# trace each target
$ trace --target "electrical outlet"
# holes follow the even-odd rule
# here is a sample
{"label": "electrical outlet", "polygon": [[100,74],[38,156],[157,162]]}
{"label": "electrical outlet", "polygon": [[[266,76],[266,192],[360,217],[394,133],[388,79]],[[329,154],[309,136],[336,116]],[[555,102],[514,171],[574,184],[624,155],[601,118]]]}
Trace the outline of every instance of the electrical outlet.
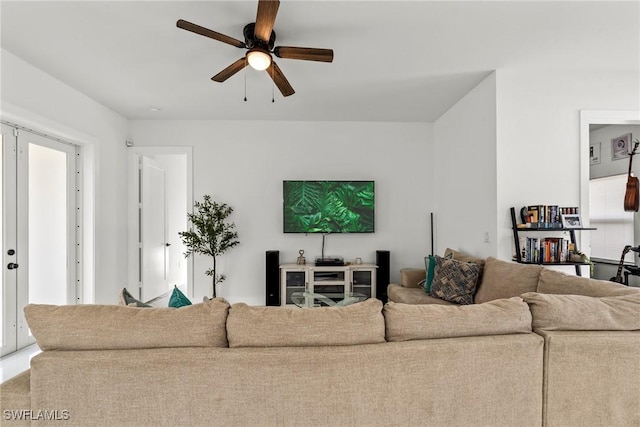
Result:
{"label": "electrical outlet", "polygon": [[487,232],[485,232],[484,237],[484,241],[485,243],[489,243],[490,241],[489,233]]}

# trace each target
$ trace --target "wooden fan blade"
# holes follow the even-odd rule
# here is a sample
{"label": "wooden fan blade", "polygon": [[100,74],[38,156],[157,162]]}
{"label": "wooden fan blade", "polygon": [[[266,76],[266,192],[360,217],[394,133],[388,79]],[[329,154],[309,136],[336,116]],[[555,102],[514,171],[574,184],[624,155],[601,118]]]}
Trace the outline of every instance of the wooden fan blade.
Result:
{"label": "wooden fan blade", "polygon": [[223,82],[247,66],[247,62],[245,57],[239,59],[229,66],[211,78],[211,80],[218,82]]}
{"label": "wooden fan blade", "polygon": [[274,54],[279,58],[303,60],[326,62],[333,62],[333,50],[331,49],[308,48],[302,47],[279,46],[274,48]]}
{"label": "wooden fan blade", "polygon": [[269,42],[279,7],[279,0],[259,0],[254,32],[255,37],[259,39],[265,43]]}
{"label": "wooden fan blade", "polygon": [[286,97],[294,94],[296,92],[294,90],[276,63],[272,61],[270,66],[265,70],[269,75],[272,79],[284,97]]}
{"label": "wooden fan blade", "polygon": [[191,32],[211,38],[215,40],[220,41],[239,48],[246,48],[245,43],[241,41],[231,37],[200,26],[181,19],[177,21],[177,27],[184,29]]}

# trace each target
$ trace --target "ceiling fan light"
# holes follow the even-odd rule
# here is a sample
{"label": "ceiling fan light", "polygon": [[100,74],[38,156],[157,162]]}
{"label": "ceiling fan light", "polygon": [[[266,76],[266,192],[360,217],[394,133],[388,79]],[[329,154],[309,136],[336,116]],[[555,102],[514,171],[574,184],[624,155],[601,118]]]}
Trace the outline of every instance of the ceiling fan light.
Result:
{"label": "ceiling fan light", "polygon": [[264,70],[268,68],[271,64],[271,56],[266,50],[255,48],[250,50],[247,54],[247,58],[249,65],[253,68],[257,70]]}

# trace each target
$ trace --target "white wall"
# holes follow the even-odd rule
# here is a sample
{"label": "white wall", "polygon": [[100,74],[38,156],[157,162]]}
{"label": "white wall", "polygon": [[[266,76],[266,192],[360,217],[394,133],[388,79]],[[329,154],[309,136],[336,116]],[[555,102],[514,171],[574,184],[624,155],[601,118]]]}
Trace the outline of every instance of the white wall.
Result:
{"label": "white wall", "polygon": [[600,70],[596,71],[584,71],[580,70],[560,71],[550,69],[514,70],[497,71],[497,108],[498,112],[497,171],[498,258],[510,259],[514,250],[509,212],[510,206],[519,207],[531,204],[554,204],[570,206],[585,206],[581,199],[580,164],[582,148],[580,144],[580,110],[638,110],[640,103],[640,81],[636,72]]}
{"label": "white wall", "polygon": [[97,103],[83,94],[27,63],[6,50],[2,50],[1,75],[2,119],[81,145],[84,154],[83,177],[84,198],[88,207],[85,213],[85,225],[93,230],[85,229],[84,252],[89,255],[84,257],[85,273],[93,277],[84,277],[85,282],[95,281],[85,293],[85,302],[108,303],[117,303],[117,290],[126,284],[127,272],[127,211],[126,152],[125,141],[128,135],[128,123],[126,119]]}
{"label": "white wall", "polygon": [[448,247],[481,257],[495,256],[497,251],[496,189],[496,74],[493,73],[466,95],[434,123],[434,178],[433,182],[435,201],[437,239],[436,253],[441,254]]}
{"label": "white wall", "polygon": [[[496,254],[499,258],[510,259],[513,249],[509,207],[530,204],[581,205],[579,110],[639,110],[640,81],[636,72],[529,70],[499,70],[474,89],[433,125],[422,123],[331,123],[297,122],[135,121],[129,124],[127,120],[2,49],[2,117],[80,143],[91,158],[95,181],[88,174],[85,194],[95,198],[95,209],[90,218],[95,226],[95,256],[84,261],[90,272],[95,262],[95,296],[88,299],[100,303],[115,303],[117,290],[127,283],[127,159],[124,141],[132,137],[136,145],[157,146],[187,145],[194,148],[194,194],[197,200],[206,193],[233,206],[241,244],[223,257],[222,266],[228,277],[219,293],[232,301],[264,304],[264,250],[281,249],[281,262],[294,261],[299,249],[304,249],[309,260],[320,253],[321,236],[283,235],[281,227],[283,179],[372,179],[376,181],[376,233],[368,235],[332,235],[327,238],[327,253],[373,261],[376,249],[390,249],[392,280],[398,280],[400,268],[422,266],[422,257],[429,252],[429,212],[437,212],[437,253],[450,246],[482,256]],[[208,277],[203,276],[208,263],[200,258],[195,264],[195,298],[210,293]],[[484,243],[484,233],[489,233],[490,243]]]}
{"label": "white wall", "polygon": [[[218,201],[227,203],[235,209],[230,220],[236,223],[240,244],[222,256],[222,272],[228,276],[218,290],[219,294],[232,302],[242,301],[251,304],[265,304],[265,250],[280,250],[280,263],[294,262],[301,248],[309,262],[321,253],[321,235],[286,235],[282,231],[282,181],[290,179],[340,179],[374,180],[376,195],[376,233],[370,234],[328,235],[326,241],[325,254],[344,256],[347,261],[360,257],[366,262],[374,262],[376,249],[390,250],[392,279],[399,280],[399,268],[421,266],[430,246],[428,225],[432,204],[432,125],[423,123],[286,122],[210,121],[132,121],[131,136],[136,146],[168,146],[185,145],[193,147],[194,198],[201,201],[203,194],[209,194]],[[210,279],[204,274],[211,260],[198,256],[195,261],[194,300],[211,294]]]}

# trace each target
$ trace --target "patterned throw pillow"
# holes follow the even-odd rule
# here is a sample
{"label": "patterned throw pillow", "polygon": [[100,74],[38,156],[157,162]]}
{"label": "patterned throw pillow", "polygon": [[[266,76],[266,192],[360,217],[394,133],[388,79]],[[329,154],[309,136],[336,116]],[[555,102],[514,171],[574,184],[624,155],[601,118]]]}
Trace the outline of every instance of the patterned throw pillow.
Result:
{"label": "patterned throw pillow", "polygon": [[451,302],[461,304],[472,304],[481,268],[478,264],[459,261],[454,259],[446,259],[436,255],[435,258],[435,264],[434,277],[431,286],[430,295]]}

